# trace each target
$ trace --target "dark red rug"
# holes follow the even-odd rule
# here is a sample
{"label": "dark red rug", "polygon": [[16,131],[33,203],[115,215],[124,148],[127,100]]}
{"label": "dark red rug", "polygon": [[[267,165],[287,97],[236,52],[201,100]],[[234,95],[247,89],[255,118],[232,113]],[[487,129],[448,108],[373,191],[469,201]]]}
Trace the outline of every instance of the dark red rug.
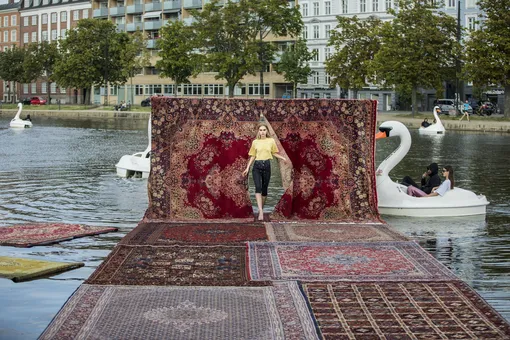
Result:
{"label": "dark red rug", "polygon": [[247,241],[267,241],[266,229],[262,223],[241,224],[237,223],[141,223],[121,240],[120,244],[131,245],[169,245],[178,243],[187,244],[243,244]]}
{"label": "dark red rug", "polygon": [[309,301],[312,310],[324,339],[501,339],[510,339],[510,325],[472,289],[465,283],[458,281],[450,282],[434,282],[368,283],[364,282],[350,283],[303,283],[302,288]]}
{"label": "dark red rug", "polygon": [[184,285],[207,286],[226,286],[265,285],[269,283],[263,282],[259,283],[249,281],[248,276],[246,258],[246,246],[169,246],[165,247],[153,246],[130,246],[118,245],[86,282],[90,284],[139,285]]}
{"label": "dark red rug", "polygon": [[30,247],[38,245],[43,245],[65,241],[81,237],[117,231],[117,228],[107,227],[99,227],[77,224],[53,223],[42,223],[38,224],[32,224],[8,226],[0,227],[0,245],[6,246],[25,247]]}

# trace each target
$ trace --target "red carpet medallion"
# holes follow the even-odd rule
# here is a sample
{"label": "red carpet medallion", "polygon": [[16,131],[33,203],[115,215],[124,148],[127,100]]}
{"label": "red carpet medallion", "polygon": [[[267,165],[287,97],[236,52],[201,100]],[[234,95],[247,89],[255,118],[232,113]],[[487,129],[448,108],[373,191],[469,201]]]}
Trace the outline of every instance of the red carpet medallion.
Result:
{"label": "red carpet medallion", "polygon": [[9,226],[0,227],[0,245],[6,246],[25,247],[30,247],[39,245],[43,245],[65,241],[75,238],[117,231],[118,228],[98,227],[76,224],[52,223],[42,223],[40,224],[33,224]]}
{"label": "red carpet medallion", "polygon": [[304,298],[296,282],[281,282],[268,287],[155,287],[141,286],[135,287],[82,285],[69,300],[39,339],[138,339],[151,340],[170,339],[174,340],[187,339],[255,339],[263,340],[292,339],[314,340],[319,338]]}
{"label": "red carpet medallion", "polygon": [[269,243],[249,242],[249,251],[250,275],[253,280],[275,280],[364,281],[410,281],[451,280],[457,279],[450,271],[414,242],[348,243],[309,243],[287,242]]}
{"label": "red carpet medallion", "polygon": [[459,281],[449,282],[399,282],[369,283],[365,282],[341,283],[303,283],[302,287],[308,299],[314,315],[318,323],[321,334],[324,339],[425,339],[510,339],[510,325],[483,300],[480,296],[464,283]]}

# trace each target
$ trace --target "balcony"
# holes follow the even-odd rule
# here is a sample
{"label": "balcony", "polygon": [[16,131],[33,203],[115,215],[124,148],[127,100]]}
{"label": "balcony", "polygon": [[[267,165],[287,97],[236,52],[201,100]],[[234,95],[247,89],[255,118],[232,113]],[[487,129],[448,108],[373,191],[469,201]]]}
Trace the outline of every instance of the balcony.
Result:
{"label": "balcony", "polygon": [[161,20],[158,20],[154,21],[148,21],[144,22],[143,26],[145,30],[156,30],[161,28],[162,26],[162,22]]}
{"label": "balcony", "polygon": [[184,0],[184,3],[183,7],[187,9],[188,8],[202,8],[202,0]]}
{"label": "balcony", "polygon": [[179,11],[181,8],[181,1],[179,0],[173,0],[171,1],[165,1],[163,4],[163,10],[166,11],[172,12],[173,11]]}
{"label": "balcony", "polygon": [[162,7],[162,4],[159,2],[154,2],[150,3],[147,3],[144,5],[145,9],[146,12],[155,11],[161,11]]}
{"label": "balcony", "polygon": [[114,17],[115,16],[124,16],[125,14],[125,7],[114,7],[110,8],[110,16]]}
{"label": "balcony", "polygon": [[143,5],[141,4],[134,4],[136,5],[131,5],[126,7],[126,13],[129,14],[142,13],[143,11]]}
{"label": "balcony", "polygon": [[125,24],[117,24],[116,27],[116,31],[119,32],[125,32],[126,26]]}
{"label": "balcony", "polygon": [[97,9],[94,9],[93,12],[93,18],[103,17],[107,17],[108,15],[108,8],[101,8]]}
{"label": "balcony", "polygon": [[[219,0],[217,3],[218,6],[221,6],[226,5],[224,4],[228,1],[224,0]],[[212,0],[204,0],[204,5],[205,5],[212,2]],[[235,2],[237,1],[233,1],[231,2]]]}
{"label": "balcony", "polygon": [[135,23],[128,23],[126,26],[126,31],[129,32],[134,32],[138,30],[143,30],[143,24],[142,22],[139,22]]}
{"label": "balcony", "polygon": [[157,39],[150,39],[148,40],[147,41],[147,48],[150,49],[156,49],[157,47]]}

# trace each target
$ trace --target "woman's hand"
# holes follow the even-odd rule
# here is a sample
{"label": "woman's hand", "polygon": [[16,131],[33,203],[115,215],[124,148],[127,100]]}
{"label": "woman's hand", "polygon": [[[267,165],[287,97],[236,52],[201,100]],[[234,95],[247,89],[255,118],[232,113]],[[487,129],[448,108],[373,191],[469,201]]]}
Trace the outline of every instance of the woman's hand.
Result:
{"label": "woman's hand", "polygon": [[244,178],[245,177],[248,175],[249,169],[245,169],[242,174]]}

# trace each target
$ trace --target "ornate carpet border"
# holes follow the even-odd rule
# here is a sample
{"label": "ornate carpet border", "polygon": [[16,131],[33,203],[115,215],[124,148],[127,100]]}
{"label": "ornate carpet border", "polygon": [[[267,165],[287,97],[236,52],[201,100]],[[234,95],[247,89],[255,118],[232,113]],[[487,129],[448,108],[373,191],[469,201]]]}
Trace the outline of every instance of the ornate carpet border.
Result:
{"label": "ornate carpet border", "polygon": [[189,339],[205,339],[209,338],[224,339],[246,338],[263,340],[270,339],[319,339],[316,329],[305,298],[296,282],[280,282],[268,287],[199,287],[107,286],[82,284],[60,311],[38,339],[100,338]]}
{"label": "ornate carpet border", "polygon": [[[336,243],[326,242],[248,242],[248,257],[250,277],[253,280],[293,280],[316,281],[426,281],[435,280],[440,281],[459,280],[452,272],[416,243],[411,241],[409,242],[398,241],[377,243],[363,242]],[[365,264],[365,270],[369,269],[375,272],[372,274],[364,274],[362,269],[355,267],[360,263]],[[399,258],[384,258],[389,255]],[[366,256],[373,256],[367,260]],[[325,269],[319,267],[325,265]]]}

